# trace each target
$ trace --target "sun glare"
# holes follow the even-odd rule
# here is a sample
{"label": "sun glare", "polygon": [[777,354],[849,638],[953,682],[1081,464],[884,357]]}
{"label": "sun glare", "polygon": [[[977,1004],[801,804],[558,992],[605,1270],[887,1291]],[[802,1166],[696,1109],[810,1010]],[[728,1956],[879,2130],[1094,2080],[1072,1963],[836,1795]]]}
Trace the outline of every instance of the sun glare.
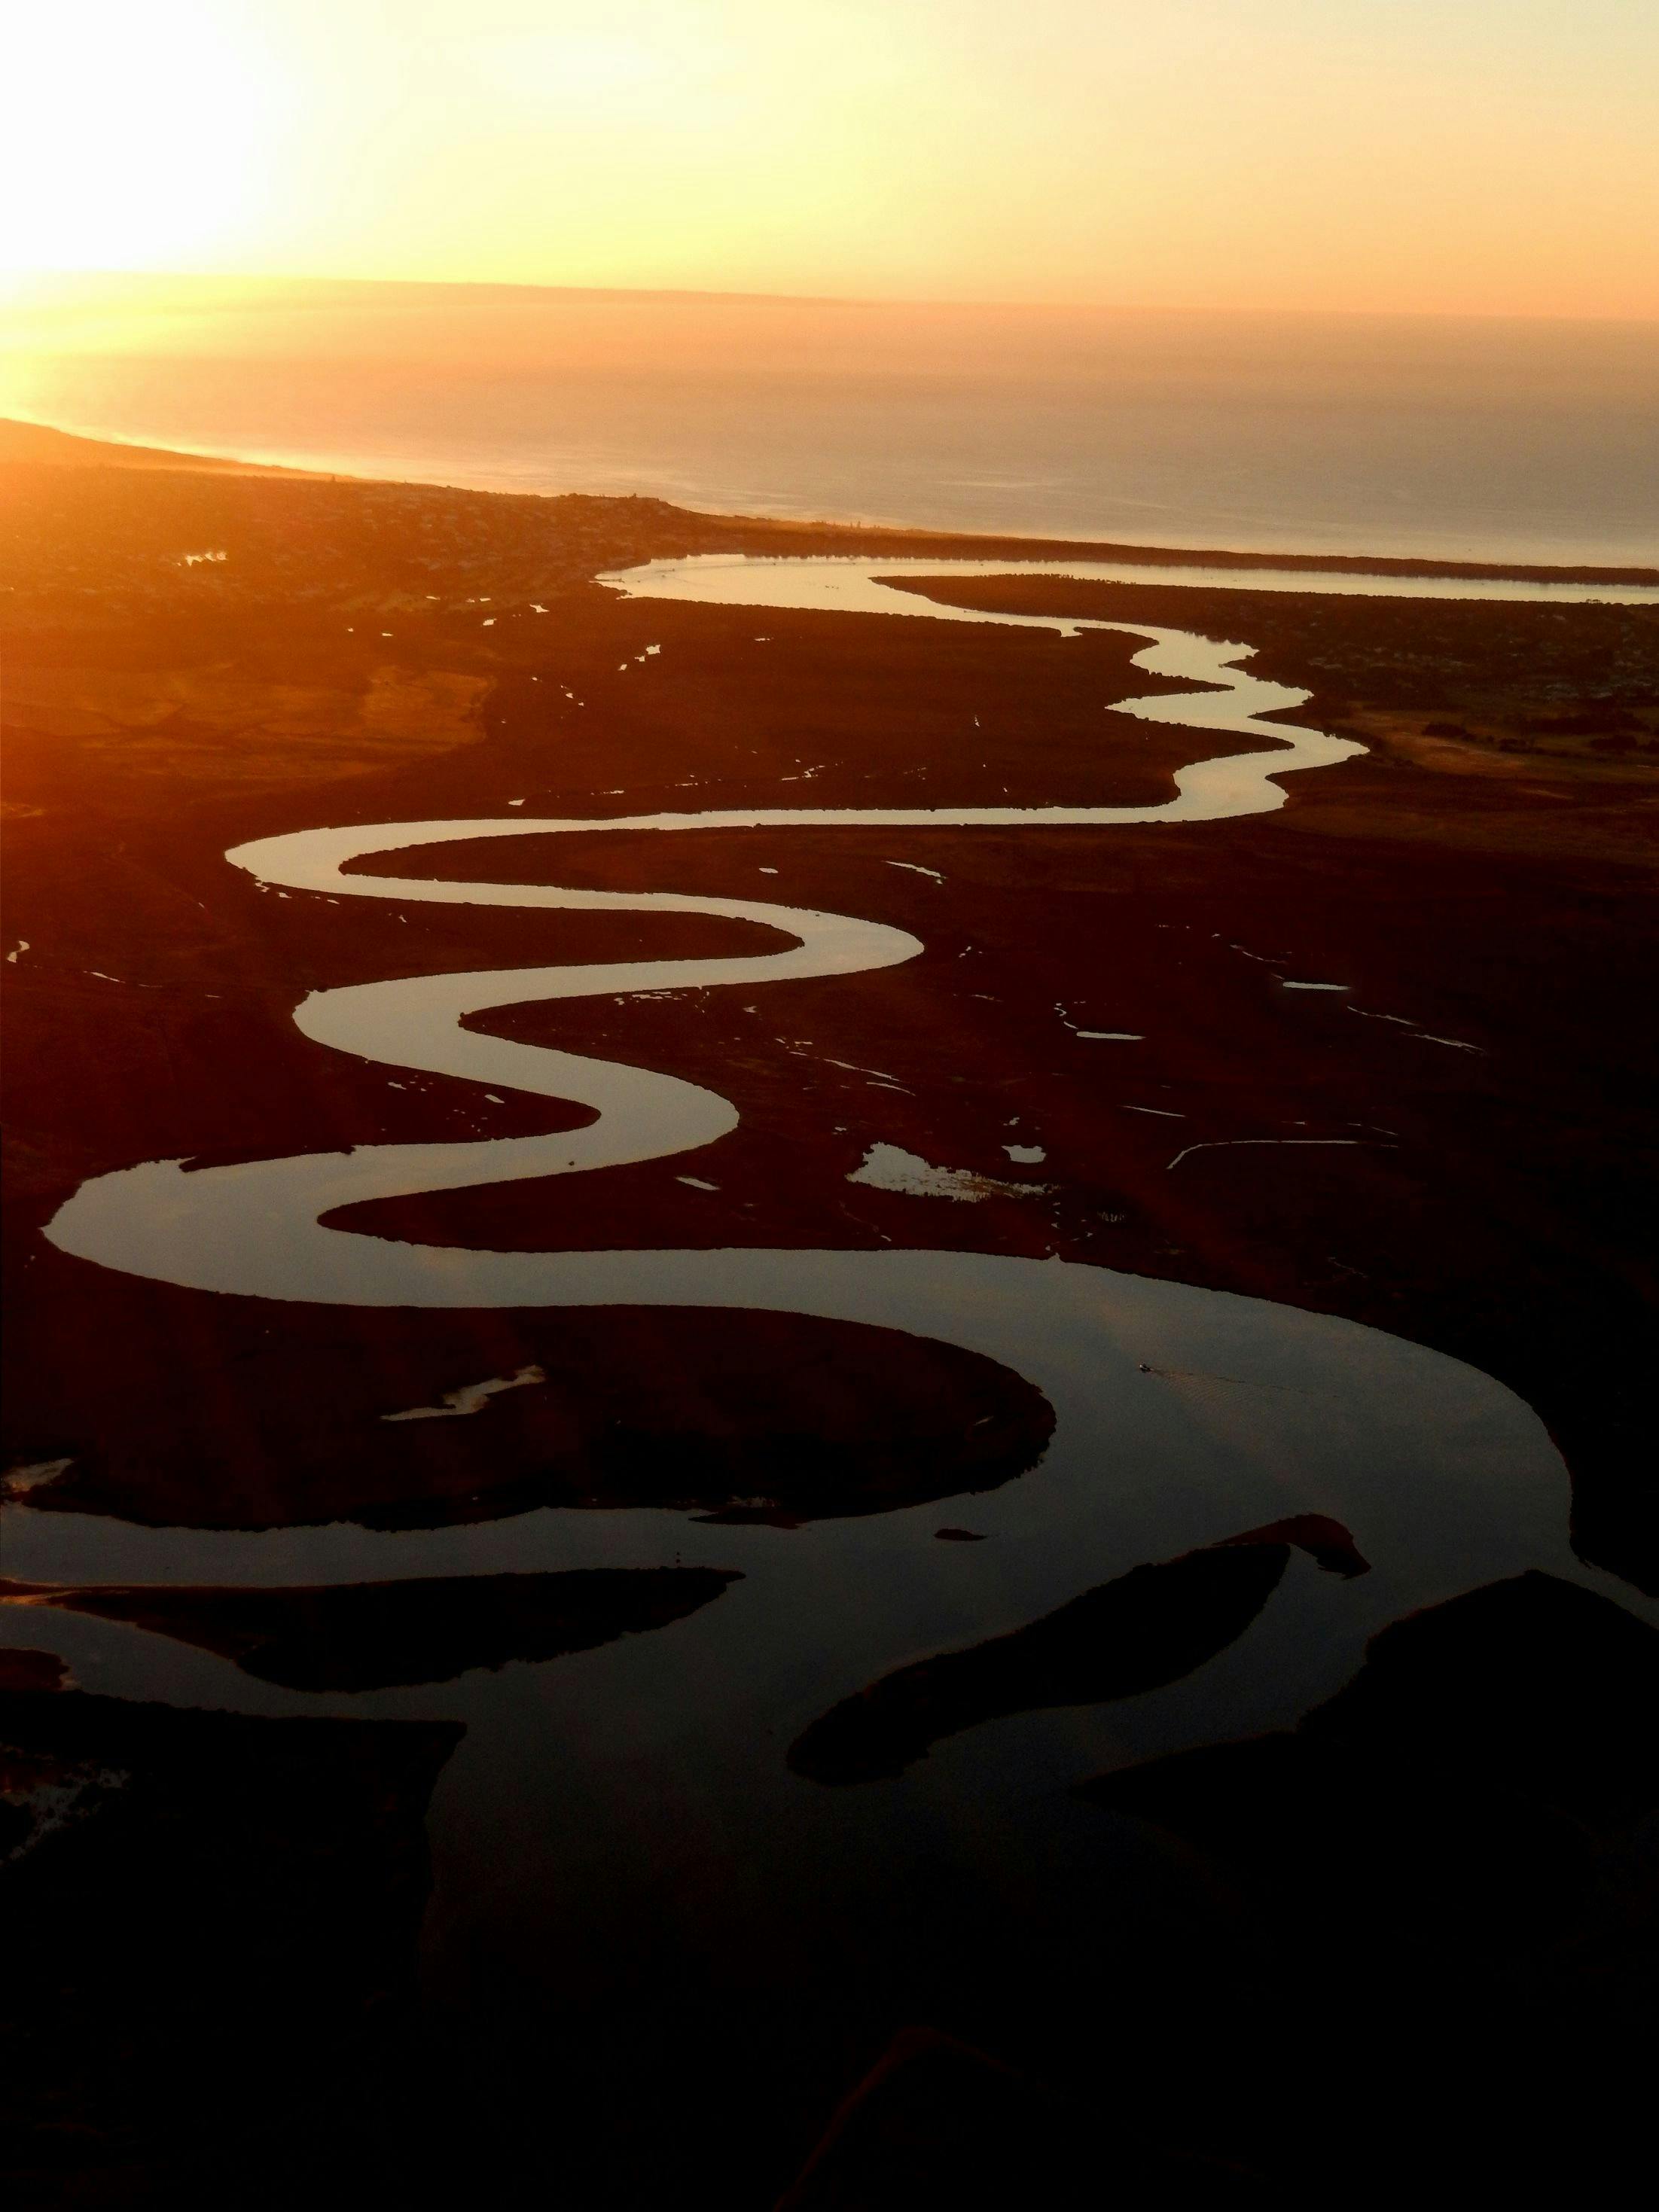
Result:
{"label": "sun glare", "polygon": [[239,38],[229,11],[172,0],[136,7],[128,0],[61,0],[53,9],[11,15],[7,30],[8,109],[0,147],[0,271],[185,265],[252,228],[276,186],[289,87],[251,38]]}
{"label": "sun glare", "polygon": [[1097,0],[1030,0],[1014,10],[952,0],[0,0],[0,276],[58,271],[354,278],[1135,306],[1641,317],[1659,312],[1652,272],[1654,8],[1462,0],[1449,9],[1304,0],[1184,0],[1159,10]]}

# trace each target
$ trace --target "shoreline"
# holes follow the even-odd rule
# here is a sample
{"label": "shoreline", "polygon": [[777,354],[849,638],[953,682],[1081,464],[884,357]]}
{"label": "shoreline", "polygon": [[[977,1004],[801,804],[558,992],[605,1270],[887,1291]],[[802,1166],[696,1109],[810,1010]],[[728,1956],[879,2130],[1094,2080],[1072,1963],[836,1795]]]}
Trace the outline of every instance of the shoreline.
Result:
{"label": "shoreline", "polygon": [[520,491],[444,481],[356,474],[101,437],[15,416],[0,418],[0,465],[98,467],[160,473],[180,472],[346,485],[545,503],[572,498],[623,507],[642,499],[688,522],[775,532],[788,542],[780,551],[800,551],[805,539],[830,541],[811,550],[853,555],[873,550],[921,556],[969,546],[978,558],[1131,560],[1159,568],[1193,566],[1219,568],[1618,586],[1659,586],[1659,567],[1626,563],[1561,563],[1446,559],[1431,556],[1259,550],[1191,544],[1167,545],[1097,537],[1064,538],[1034,532],[957,531],[827,516],[798,519],[679,504],[648,493],[609,494]]}

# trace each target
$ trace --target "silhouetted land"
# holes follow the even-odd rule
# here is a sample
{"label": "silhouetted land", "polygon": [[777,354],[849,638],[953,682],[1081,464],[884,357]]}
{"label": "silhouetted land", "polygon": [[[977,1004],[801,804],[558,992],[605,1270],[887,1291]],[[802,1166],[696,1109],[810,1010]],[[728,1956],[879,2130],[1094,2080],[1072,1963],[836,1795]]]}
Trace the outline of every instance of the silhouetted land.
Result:
{"label": "silhouetted land", "polygon": [[558,1657],[678,1621],[720,1594],[735,1574],[702,1568],[575,1570],[555,1574],[503,1574],[303,1588],[219,1589],[173,1586],[40,1589],[0,1582],[0,1601],[33,1602],[131,1623],[226,1656],[253,1676],[296,1689],[353,1691],[446,1680],[471,1668]]}
{"label": "silhouetted land", "polygon": [[1146,1692],[1186,1676],[1233,1642],[1256,1617],[1282,1578],[1293,1544],[1309,1552],[1327,1569],[1350,1576],[1367,1571],[1346,1528],[1321,1516],[1305,1516],[1263,1528],[1166,1563],[1146,1565],[1078,1597],[1054,1613],[1006,1636],[915,1663],[879,1681],[822,1717],[791,1747],[788,1762],[796,1771],[819,1782],[844,1784],[897,1775],[941,1739],[990,1720],[1044,1707],[1095,1703]]}

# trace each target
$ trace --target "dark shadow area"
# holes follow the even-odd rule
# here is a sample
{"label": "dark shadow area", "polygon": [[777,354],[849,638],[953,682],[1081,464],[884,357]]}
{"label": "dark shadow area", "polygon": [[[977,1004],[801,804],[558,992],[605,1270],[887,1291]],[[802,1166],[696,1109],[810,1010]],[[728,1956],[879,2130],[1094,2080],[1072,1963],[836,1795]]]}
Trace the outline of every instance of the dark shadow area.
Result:
{"label": "dark shadow area", "polygon": [[513,1661],[544,1661],[666,1626],[714,1601],[738,1575],[733,1571],[697,1568],[575,1570],[562,1572],[425,1578],[310,1588],[237,1589],[98,1586],[42,1589],[0,1582],[0,1602],[40,1604],[126,1622],[216,1652],[260,1679],[299,1690],[352,1692],[447,1680],[473,1668],[497,1668]]}
{"label": "dark shadow area", "polygon": [[1169,1756],[1082,1786],[1088,1802],[1157,1820],[1248,1864],[1294,1870],[1299,1881],[1339,1843],[1345,1857],[1389,1862],[1382,1896],[1401,1918],[1411,1917],[1403,1878],[1419,1858],[1430,1860],[1433,1889],[1444,1896],[1445,1846],[1461,1835],[1470,1843],[1471,1893],[1455,1903],[1459,1919],[1497,1910],[1489,1885],[1498,1859],[1480,1876],[1489,1826],[1571,1861],[1591,1833],[1632,1820],[1659,1798],[1659,1632],[1607,1599],[1534,1571],[1406,1617],[1371,1638],[1364,1668],[1349,1686],[1290,1731]]}
{"label": "dark shadow area", "polygon": [[[714,1838],[686,1831],[673,1879],[694,1881],[705,1847],[732,1893],[730,1910],[687,1928],[654,1891],[616,1911],[582,1881],[551,1956],[507,1946],[410,2007],[408,1957],[425,1882],[418,1809],[453,1730],[254,1720],[115,1705],[75,1693],[0,1696],[10,1812],[33,1847],[3,1868],[25,1938],[8,1937],[6,2094],[29,2112],[19,2201],[32,2204],[291,2203],[301,2191],[379,2193],[403,2203],[651,2207],[686,2197],[750,2212],[883,2212],[901,2205],[1307,2203],[1396,2204],[1413,2188],[1486,2201],[1618,2202],[1644,2155],[1655,1964],[1659,1637],[1609,1601],[1535,1574],[1474,1592],[1382,1631],[1355,1680],[1293,1730],[1145,1764],[1083,1785],[1001,1833],[993,1808],[967,1808],[945,1846],[894,1831],[892,1854],[807,1916],[772,1914]],[[1273,1565],[1273,1542],[1218,1547],[1205,1559]],[[55,1662],[24,1652],[3,1679],[56,1677]]]}
{"label": "dark shadow area", "polygon": [[[779,2202],[776,2212],[908,2212],[919,2206],[950,2206],[956,2212],[1002,2212],[1012,2205],[1068,2206],[1098,2200],[1103,2160],[1098,2118],[987,2054],[928,2027],[904,2028],[841,2106],[799,2179]],[[1120,2130],[1111,2148],[1114,2201],[1138,2205],[1232,2205],[1282,2201],[1261,2176],[1228,2160],[1157,2151]]]}
{"label": "dark shadow area", "polygon": [[1062,2115],[1058,2100],[1006,2067],[962,2043],[924,2028],[903,2031],[842,2106],[798,2181],[780,2202],[778,2212],[886,2212],[927,2203],[1006,2204],[1015,2201],[1048,2163],[1031,2146],[1054,2135]]}
{"label": "dark shadow area", "polygon": [[417,1940],[429,1884],[424,1817],[434,1782],[463,1734],[458,1724],[252,1718],[117,1702],[75,1692],[0,1690],[0,1871],[6,1905],[3,1973],[0,1975],[0,2115],[12,2203],[78,2206],[227,2203],[256,2200],[278,2142],[327,2141],[342,2107],[372,2100],[414,1999]]}
{"label": "dark shadow area", "polygon": [[1349,1576],[1366,1571],[1347,1531],[1322,1516],[1305,1516],[1283,1521],[1167,1562],[1139,1567],[1015,1632],[903,1668],[837,1705],[807,1729],[791,1747],[787,1762],[796,1772],[823,1784],[848,1784],[896,1777],[939,1741],[989,1720],[1045,1707],[1097,1702],[1136,1694],[1182,1678],[1231,1644],[1254,1620],[1285,1573],[1292,1544],[1307,1550],[1321,1566]]}
{"label": "dark shadow area", "polygon": [[1614,1603],[1534,1571],[1398,1620],[1373,1638],[1358,1676],[1292,1730],[1162,1758],[1084,1785],[1079,1794],[1099,1810],[1164,1831],[1192,1851],[1256,1947],[1252,2002],[1285,2037],[1279,2063],[1294,2082],[1304,2143],[1292,2170],[1363,2141],[1366,2185],[1377,2202],[1433,2175],[1435,2188],[1611,2203],[1644,2162],[1659,1960],[1659,1634]]}

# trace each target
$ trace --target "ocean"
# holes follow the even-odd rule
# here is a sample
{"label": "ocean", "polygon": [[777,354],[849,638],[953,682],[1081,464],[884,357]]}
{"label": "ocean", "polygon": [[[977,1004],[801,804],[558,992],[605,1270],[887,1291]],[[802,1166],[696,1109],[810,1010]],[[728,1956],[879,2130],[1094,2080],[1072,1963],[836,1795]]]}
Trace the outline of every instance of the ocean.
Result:
{"label": "ocean", "polygon": [[0,307],[0,412],[98,435],[349,473],[518,491],[650,495],[701,509],[1187,547],[1569,562],[1659,560],[1659,325],[1014,308],[457,287],[123,278],[40,284]]}

